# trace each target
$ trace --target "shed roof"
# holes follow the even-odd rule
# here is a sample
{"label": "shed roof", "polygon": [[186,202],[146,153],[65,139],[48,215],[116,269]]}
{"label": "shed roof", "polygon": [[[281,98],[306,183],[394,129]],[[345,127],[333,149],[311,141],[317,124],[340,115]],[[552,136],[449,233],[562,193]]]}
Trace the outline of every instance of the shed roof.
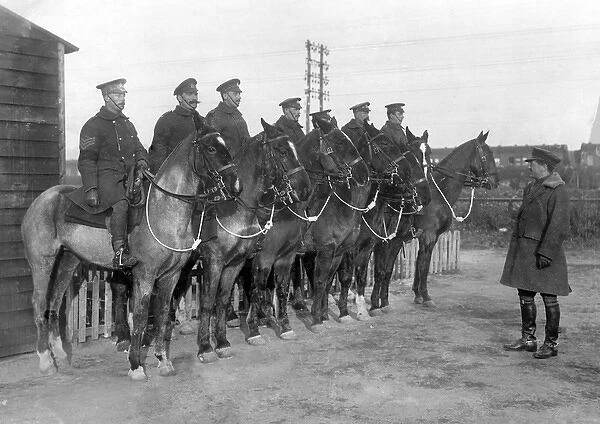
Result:
{"label": "shed roof", "polygon": [[43,34],[49,38],[55,40],[60,43],[64,45],[65,51],[66,54],[78,51],[79,48],[54,34],[12,11],[4,6],[0,5],[0,15],[8,15],[19,20],[24,22],[29,27]]}

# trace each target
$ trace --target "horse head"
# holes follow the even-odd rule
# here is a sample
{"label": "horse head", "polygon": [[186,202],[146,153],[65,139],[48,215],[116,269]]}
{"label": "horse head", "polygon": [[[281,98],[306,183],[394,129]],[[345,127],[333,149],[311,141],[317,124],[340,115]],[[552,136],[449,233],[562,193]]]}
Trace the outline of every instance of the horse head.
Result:
{"label": "horse head", "polygon": [[492,189],[497,187],[499,183],[499,179],[494,156],[491,149],[486,142],[489,132],[484,133],[481,131],[479,135],[474,139],[472,141],[475,152],[474,160],[471,162],[470,171],[476,178],[472,178],[474,185],[477,185],[487,189]]}
{"label": "horse head", "polygon": [[285,206],[298,202],[308,200],[312,192],[310,180],[306,171],[300,162],[295,148],[287,135],[277,128],[267,123],[261,117],[261,121],[264,131],[261,143],[264,149],[263,162],[264,160],[263,175],[265,183],[261,204],[274,204],[280,206]]}
{"label": "horse head", "polygon": [[242,189],[235,164],[227,147],[221,136],[215,129],[208,126],[203,126],[201,130],[197,133],[193,142],[194,154],[190,156],[191,166],[194,172],[199,178],[204,190],[200,188],[198,192],[203,192],[213,200],[224,200],[239,195]]}
{"label": "horse head", "polygon": [[415,204],[425,207],[431,202],[431,191],[428,179],[428,172],[431,159],[431,149],[428,144],[428,130],[424,131],[422,136],[418,137],[413,134],[407,126],[406,133],[410,153],[406,156],[409,161],[411,168],[411,185],[415,194],[414,198]]}
{"label": "horse head", "polygon": [[320,162],[324,169],[331,174],[336,175],[338,179],[348,185],[352,179],[359,186],[364,186],[369,180],[369,170],[364,160],[350,139],[342,131],[337,128],[333,128],[330,132],[319,138],[319,142]]}

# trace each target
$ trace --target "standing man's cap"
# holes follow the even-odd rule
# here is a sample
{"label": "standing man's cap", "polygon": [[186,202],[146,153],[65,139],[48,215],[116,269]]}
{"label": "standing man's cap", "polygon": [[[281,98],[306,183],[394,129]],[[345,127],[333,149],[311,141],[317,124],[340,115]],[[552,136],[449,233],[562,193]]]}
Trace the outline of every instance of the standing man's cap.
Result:
{"label": "standing man's cap", "polygon": [[223,83],[217,87],[216,91],[223,93],[230,91],[235,92],[241,92],[243,91],[239,88],[240,80],[236,78],[234,78]]}
{"label": "standing man's cap", "polygon": [[301,98],[288,98],[280,103],[279,106],[283,107],[284,108],[289,108],[302,109],[300,104]]}
{"label": "standing man's cap", "polygon": [[390,113],[393,113],[397,111],[401,111],[404,112],[403,106],[405,106],[405,104],[403,103],[392,103],[385,106],[388,109],[386,110]]}
{"label": "standing man's cap", "polygon": [[354,112],[370,112],[369,105],[370,107],[370,102],[363,102],[350,107],[350,109]]}
{"label": "standing man's cap", "polygon": [[331,109],[326,109],[326,110],[314,112],[309,114],[311,117],[316,118],[331,118],[329,112],[331,112]]}
{"label": "standing man's cap", "polygon": [[197,93],[198,93],[198,91],[196,87],[197,83],[196,79],[192,78],[188,78],[179,84],[175,89],[173,93],[173,95],[180,95],[184,93],[192,94]]}
{"label": "standing man's cap", "polygon": [[556,166],[562,160],[555,154],[545,149],[534,147],[532,151],[531,157],[525,159],[526,162],[537,161],[545,163],[551,166]]}
{"label": "standing man's cap", "polygon": [[124,87],[125,82],[126,84],[126,79],[120,78],[103,83],[96,86],[97,89],[101,90],[102,94],[112,94],[114,93],[119,94],[123,94],[127,93]]}

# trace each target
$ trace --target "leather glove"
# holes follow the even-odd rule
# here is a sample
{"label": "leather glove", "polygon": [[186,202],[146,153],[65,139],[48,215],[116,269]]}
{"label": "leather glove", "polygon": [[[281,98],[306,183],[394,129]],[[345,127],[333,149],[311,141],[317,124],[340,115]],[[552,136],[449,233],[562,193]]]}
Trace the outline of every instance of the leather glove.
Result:
{"label": "leather glove", "polygon": [[92,207],[96,207],[99,206],[99,199],[98,190],[95,188],[91,188],[93,189],[88,190],[85,195],[85,200],[86,204]]}
{"label": "leather glove", "polygon": [[550,266],[552,261],[551,259],[537,253],[536,258],[536,266],[538,269],[542,269],[546,268]]}
{"label": "leather glove", "polygon": [[136,176],[136,182],[140,181],[142,180],[144,176],[143,172],[148,170],[150,168],[149,167],[148,163],[144,160],[139,160],[136,164],[136,173],[135,178]]}

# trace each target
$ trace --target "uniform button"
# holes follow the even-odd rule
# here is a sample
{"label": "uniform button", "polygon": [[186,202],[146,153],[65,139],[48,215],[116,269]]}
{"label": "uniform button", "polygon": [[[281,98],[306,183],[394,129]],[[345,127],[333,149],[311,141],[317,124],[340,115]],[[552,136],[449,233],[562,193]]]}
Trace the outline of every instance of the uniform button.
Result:
{"label": "uniform button", "polygon": [[119,137],[119,141],[122,141],[122,139],[123,138]]}
{"label": "uniform button", "polygon": [[113,124],[117,123],[115,122],[117,121],[112,121]]}

